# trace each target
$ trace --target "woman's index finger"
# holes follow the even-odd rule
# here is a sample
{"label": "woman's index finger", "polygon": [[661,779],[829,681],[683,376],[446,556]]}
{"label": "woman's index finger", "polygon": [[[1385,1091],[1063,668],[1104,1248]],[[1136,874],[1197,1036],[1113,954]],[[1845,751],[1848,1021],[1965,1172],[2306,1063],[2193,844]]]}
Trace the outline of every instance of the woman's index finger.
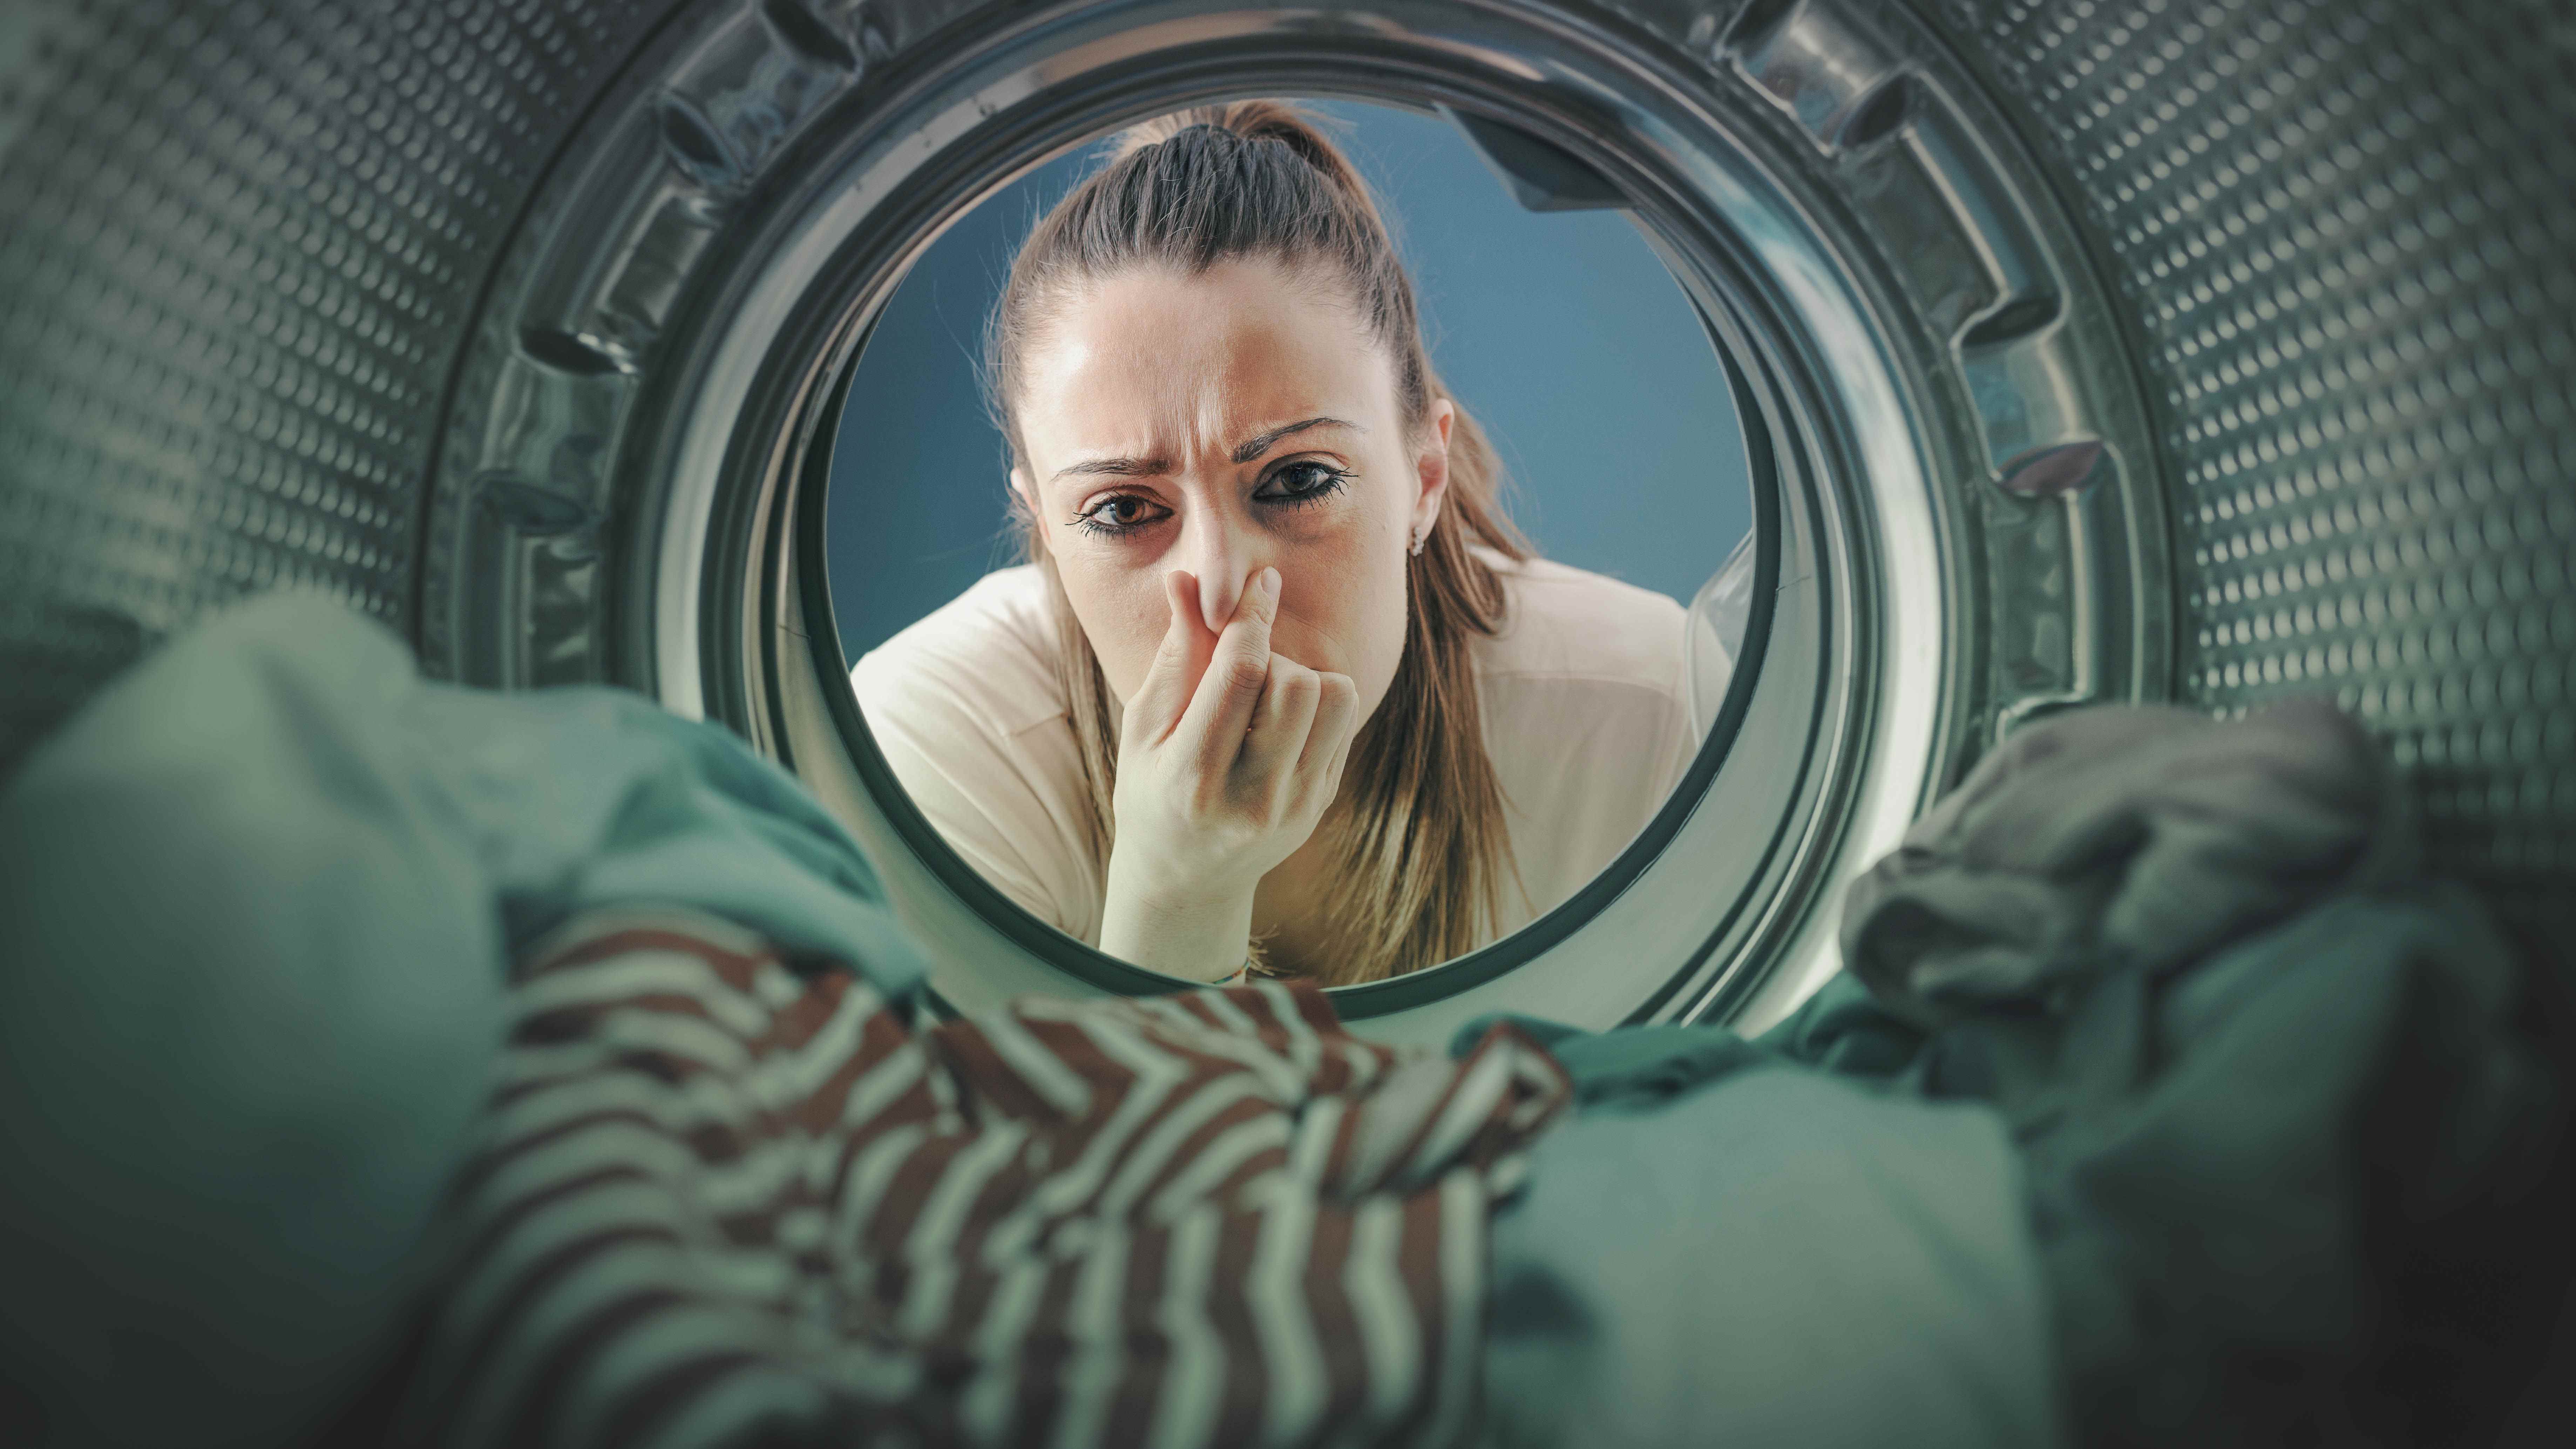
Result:
{"label": "woman's index finger", "polygon": [[1276,568],[1264,568],[1244,591],[1233,616],[1217,639],[1205,671],[1188,704],[1182,727],[1199,731],[1207,741],[1227,741],[1220,753],[1231,760],[1268,676],[1271,654],[1269,642],[1281,586]]}
{"label": "woman's index finger", "polygon": [[1198,580],[1187,571],[1174,569],[1163,576],[1168,616],[1166,631],[1135,697],[1128,707],[1130,718],[1138,725],[1151,725],[1156,738],[1168,733],[1181,717],[1202,678],[1216,640],[1201,621]]}
{"label": "woman's index finger", "polygon": [[1270,638],[1277,614],[1282,582],[1276,567],[1266,567],[1254,576],[1242,593],[1233,616],[1219,640],[1241,628],[1244,650],[1266,657],[1270,651]]}

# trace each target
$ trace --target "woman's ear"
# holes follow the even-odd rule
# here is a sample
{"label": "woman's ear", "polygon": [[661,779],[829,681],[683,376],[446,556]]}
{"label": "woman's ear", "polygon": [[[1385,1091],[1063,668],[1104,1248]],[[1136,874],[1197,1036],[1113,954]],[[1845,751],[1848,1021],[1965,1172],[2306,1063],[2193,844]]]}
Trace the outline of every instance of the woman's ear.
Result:
{"label": "woman's ear", "polygon": [[1039,517],[1033,483],[1025,466],[1015,465],[1009,471],[1008,482],[1015,508],[1033,522]]}
{"label": "woman's ear", "polygon": [[1417,451],[1417,470],[1419,490],[1412,512],[1409,538],[1427,537],[1439,515],[1448,485],[1448,444],[1455,413],[1454,405],[1445,397],[1432,403]]}
{"label": "woman's ear", "polygon": [[1052,556],[1043,516],[1040,510],[1032,478],[1025,465],[1015,463],[1008,472],[1009,512],[1011,523],[1029,551],[1031,561],[1044,561]]}

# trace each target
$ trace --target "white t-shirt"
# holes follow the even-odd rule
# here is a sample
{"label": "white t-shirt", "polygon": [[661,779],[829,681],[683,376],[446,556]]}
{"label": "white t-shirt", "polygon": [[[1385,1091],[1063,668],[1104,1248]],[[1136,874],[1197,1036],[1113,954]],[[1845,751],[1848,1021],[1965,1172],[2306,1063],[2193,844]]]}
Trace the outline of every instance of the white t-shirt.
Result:
{"label": "white t-shirt", "polygon": [[[1658,810],[1699,746],[1684,659],[1684,612],[1671,598],[1558,563],[1493,558],[1508,601],[1500,634],[1471,640],[1486,748],[1500,786],[1524,900],[1507,885],[1500,933],[1517,929],[1570,896],[1608,864]],[[1034,915],[1091,944],[1099,941],[1104,873],[1085,842],[1085,787],[1070,712],[1055,667],[1051,607],[1041,573],[1027,565],[997,571],[857,661],[851,679],[871,731],[914,802],[967,862]]]}

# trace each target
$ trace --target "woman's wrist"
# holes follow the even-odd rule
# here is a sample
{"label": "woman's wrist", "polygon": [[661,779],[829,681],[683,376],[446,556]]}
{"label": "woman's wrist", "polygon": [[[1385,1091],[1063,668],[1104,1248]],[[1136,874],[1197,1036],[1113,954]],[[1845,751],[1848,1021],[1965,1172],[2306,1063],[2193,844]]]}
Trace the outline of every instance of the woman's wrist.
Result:
{"label": "woman's wrist", "polygon": [[1249,954],[1253,891],[1183,897],[1138,888],[1123,879],[1113,858],[1104,905],[1101,950],[1138,966],[1197,981],[1223,981],[1241,970]]}

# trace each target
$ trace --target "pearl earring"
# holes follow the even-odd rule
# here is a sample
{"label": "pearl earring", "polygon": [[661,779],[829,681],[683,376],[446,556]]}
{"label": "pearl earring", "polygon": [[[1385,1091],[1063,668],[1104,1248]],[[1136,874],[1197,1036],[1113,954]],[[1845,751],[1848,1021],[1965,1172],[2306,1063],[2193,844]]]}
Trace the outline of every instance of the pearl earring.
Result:
{"label": "pearl earring", "polygon": [[1422,526],[1417,524],[1412,530],[1409,547],[1409,553],[1417,557],[1421,554],[1427,541],[1427,530]]}

